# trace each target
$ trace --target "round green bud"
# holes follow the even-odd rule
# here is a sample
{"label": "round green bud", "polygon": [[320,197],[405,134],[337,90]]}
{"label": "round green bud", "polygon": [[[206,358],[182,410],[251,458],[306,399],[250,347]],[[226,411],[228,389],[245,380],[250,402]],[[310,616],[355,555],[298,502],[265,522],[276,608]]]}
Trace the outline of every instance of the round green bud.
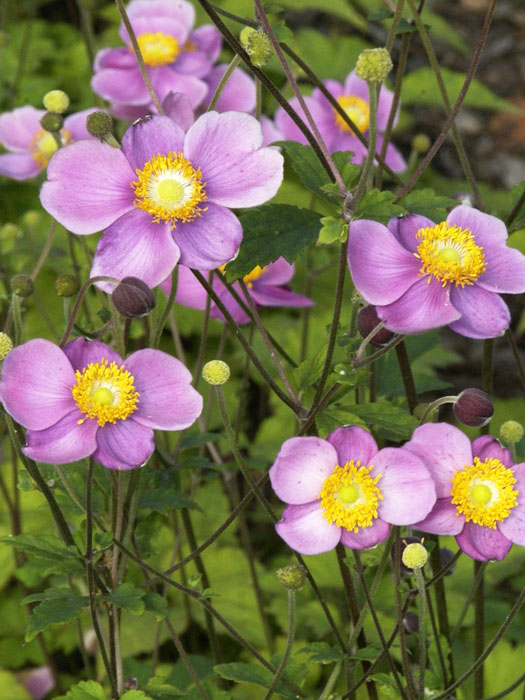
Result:
{"label": "round green bud", "polygon": [[20,237],[22,233],[21,229],[15,224],[10,222],[3,225],[0,229],[0,239],[5,240],[3,241],[11,240],[15,238]]}
{"label": "round green bud", "polygon": [[411,543],[405,547],[402,553],[402,562],[407,568],[414,569],[419,569],[424,566],[428,559],[428,553],[425,547],[420,543]]}
{"label": "round green bud", "polygon": [[426,153],[429,149],[431,145],[431,140],[429,136],[423,133],[419,133],[414,136],[412,140],[412,148],[418,153],[422,154]]}
{"label": "round green bud", "polygon": [[385,48],[375,48],[362,51],[357,60],[355,71],[358,77],[369,82],[383,82],[391,71],[393,67],[392,61],[388,52]]}
{"label": "round green bud", "polygon": [[524,429],[522,425],[518,421],[510,420],[503,423],[500,428],[500,435],[503,440],[508,443],[514,444],[519,442],[523,437],[524,433]]}
{"label": "round green bud", "polygon": [[227,363],[220,360],[212,360],[205,364],[202,371],[202,376],[207,383],[215,386],[225,384],[228,380],[230,376],[230,369]]}
{"label": "round green bud", "polygon": [[90,135],[95,137],[102,138],[111,131],[113,123],[112,118],[107,112],[101,111],[97,111],[88,115],[86,121],[86,128]]}
{"label": "round green bud", "polygon": [[40,223],[42,219],[42,213],[37,210],[29,210],[22,216],[22,222],[26,227],[31,228],[36,228]]}
{"label": "round green bud", "polygon": [[0,360],[3,360],[11,350],[13,347],[13,343],[10,337],[6,333],[0,332]]}
{"label": "round green bud", "polygon": [[44,95],[43,102],[44,107],[50,112],[62,114],[66,111],[69,105],[69,98],[67,94],[61,90],[52,90]]}
{"label": "round green bud", "polygon": [[289,565],[277,570],[276,574],[278,579],[282,586],[289,590],[299,590],[303,588],[307,574],[305,567],[298,565]]}
{"label": "round green bud", "polygon": [[57,277],[54,283],[54,290],[57,295],[61,297],[72,297],[78,293],[80,285],[75,275],[66,273]]}
{"label": "round green bud", "polygon": [[34,283],[32,279],[27,275],[23,274],[19,274],[11,277],[10,283],[11,291],[15,294],[20,297],[29,297],[34,291]]}
{"label": "round green bud", "polygon": [[60,132],[63,126],[64,120],[61,114],[53,112],[48,112],[44,114],[40,120],[40,123],[43,129],[49,132],[54,133]]}
{"label": "round green bud", "polygon": [[240,40],[243,47],[250,57],[251,64],[259,68],[264,66],[270,60],[272,53],[272,47],[271,42],[268,36],[264,31],[255,29],[251,27],[245,27],[240,34]]}

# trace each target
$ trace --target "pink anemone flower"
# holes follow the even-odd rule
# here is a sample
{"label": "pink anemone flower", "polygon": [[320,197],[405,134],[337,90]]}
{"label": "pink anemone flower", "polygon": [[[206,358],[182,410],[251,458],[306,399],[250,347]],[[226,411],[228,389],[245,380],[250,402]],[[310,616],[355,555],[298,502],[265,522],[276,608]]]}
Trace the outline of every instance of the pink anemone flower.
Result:
{"label": "pink anemone flower", "polygon": [[[341,151],[351,151],[354,155],[351,162],[362,164],[366,156],[366,148],[359,140],[317,87],[309,97],[305,97],[306,104],[330,152]],[[333,80],[324,81],[324,85],[366,138],[369,134],[369,121],[370,113],[367,83],[351,71],[343,84]],[[296,141],[305,145],[308,143],[303,134],[283,109],[279,107],[275,116],[275,123],[283,139]],[[385,131],[393,100],[393,93],[382,84],[378,99],[377,124],[378,132]],[[389,144],[386,151],[385,162],[395,172],[403,171],[406,167],[406,162],[394,146]],[[304,113],[295,97],[289,103],[305,121]],[[381,152],[383,137],[378,133],[377,138],[377,153]]]}
{"label": "pink anemone flower", "polygon": [[59,151],[48,165],[48,181],[42,186],[41,199],[44,208],[74,234],[88,234],[105,229],[96,251],[91,274],[117,277],[136,276],[153,288],[167,278],[178,261],[189,267],[205,270],[215,269],[236,256],[242,237],[242,225],[228,207],[250,207],[264,203],[275,195],[283,179],[283,157],[273,148],[261,148],[262,136],[260,125],[253,117],[237,112],[208,112],[197,119],[186,132],[167,116],[154,116],[131,126],[124,135],[121,150],[95,140],[79,142]]}
{"label": "pink anemone flower", "polygon": [[405,444],[405,449],[420,458],[432,475],[436,484],[437,500],[434,508],[424,519],[414,524],[414,528],[426,532],[444,535],[455,535],[459,547],[472,558],[480,561],[501,560],[508,554],[513,542],[525,547],[525,463],[514,464],[509,451],[501,447],[497,440],[490,436],[483,436],[471,442],[459,429],[444,423],[423,424],[415,430],[410,441]]}
{"label": "pink anemone flower", "polygon": [[[35,177],[46,168],[51,157],[58,150],[58,145],[53,135],[41,127],[40,120],[46,112],[30,106],[25,106],[0,115],[0,143],[10,153],[0,154],[0,174],[19,181]],[[86,128],[86,117],[96,109],[89,109],[71,115],[65,118],[61,136],[62,144],[67,145],[79,139],[92,139]]]}
{"label": "pink anemone flower", "polygon": [[331,550],[340,542],[351,549],[371,548],[388,537],[391,525],[411,525],[430,512],[435,503],[436,497],[433,479],[421,459],[402,448],[385,448],[379,451],[373,437],[363,427],[345,427],[334,430],[326,440],[315,437],[297,437],[286,440],[269,472],[272,487],[279,498],[289,504],[283,513],[282,520],[276,524],[276,531],[291,548],[303,554],[313,555]]}
{"label": "pink anemone flower", "polygon": [[479,339],[496,337],[504,332],[510,323],[509,310],[499,294],[525,292],[525,256],[517,250],[506,246],[507,230],[502,220],[465,205],[452,209],[445,222],[437,224],[422,216],[408,215],[391,219],[387,227],[375,221],[360,220],[350,223],[348,262],[355,287],[368,303],[375,305],[378,316],[389,330],[405,334],[415,334],[445,325],[465,336]]}
{"label": "pink anemone flower", "polygon": [[63,464],[91,456],[107,468],[121,470],[133,469],[144,465],[154,450],[153,430],[182,430],[192,425],[202,411],[202,398],[191,386],[191,374],[180,361],[160,351],[151,349],[139,350],[124,360],[104,343],[79,338],[68,343],[64,350],[44,339],[34,339],[13,349],[4,359],[0,384],[0,398],[6,411],[19,423],[27,429],[24,453],[32,459],[46,463]]}
{"label": "pink anemone flower", "polygon": [[[132,0],[127,7],[127,12],[153,87],[161,101],[170,91],[187,93],[193,107],[197,107],[207,95],[208,88],[203,79],[210,71],[221,50],[221,37],[217,29],[209,24],[192,31],[195,19],[195,8],[185,0]],[[105,48],[96,55],[91,85],[94,91],[113,104],[113,112],[119,117],[129,108],[139,109],[136,118],[152,111],[151,99],[142,79],[128,33],[122,23],[119,33],[127,48]]]}
{"label": "pink anemone flower", "polygon": [[[273,263],[263,267],[257,266],[243,278],[251,298],[256,306],[267,307],[305,307],[312,306],[314,302],[307,297],[293,292],[288,288],[288,284],[294,273],[294,266],[281,257]],[[194,309],[204,310],[206,306],[207,293],[188,267],[179,265],[178,270],[177,290],[175,298],[176,302]],[[241,324],[249,323],[250,319],[220,279],[214,278],[212,284],[213,288],[232,316],[236,323]],[[212,300],[210,308],[210,317],[225,321],[224,316]],[[161,286],[165,292],[169,293],[172,278],[168,278]],[[234,287],[240,298],[245,302],[244,294],[238,283],[234,283]]]}

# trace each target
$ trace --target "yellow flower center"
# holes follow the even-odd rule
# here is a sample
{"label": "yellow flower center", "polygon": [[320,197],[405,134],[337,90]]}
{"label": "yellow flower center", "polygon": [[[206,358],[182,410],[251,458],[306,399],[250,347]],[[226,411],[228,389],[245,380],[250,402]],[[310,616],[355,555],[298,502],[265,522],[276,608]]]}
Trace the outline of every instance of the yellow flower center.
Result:
{"label": "yellow flower center", "polygon": [[[244,275],[242,279],[246,286],[250,288],[253,286],[253,282],[258,279],[262,276],[267,272],[267,266],[261,267],[258,265],[251,270],[248,274]],[[226,263],[218,268],[221,273],[225,273]]]}
{"label": "yellow flower center", "polygon": [[85,417],[77,422],[81,424],[87,418],[97,419],[99,425],[104,426],[106,422],[114,423],[119,419],[125,419],[137,409],[139,395],[135,388],[133,376],[125,369],[123,365],[119,367],[114,361],[109,365],[107,360],[103,359],[99,362],[90,364],[80,372],[78,369],[75,373],[76,383],[71,390],[76,404]]}
{"label": "yellow flower center", "polygon": [[360,527],[370,527],[377,516],[378,501],[383,499],[381,491],[376,485],[381,476],[371,477],[370,472],[374,466],[361,466],[360,461],[355,462],[351,460],[344,467],[336,466],[331,475],[325,479],[319,497],[324,517],[329,523],[333,523],[350,531],[357,532]]}
{"label": "yellow flower center", "polygon": [[143,210],[152,215],[156,223],[163,221],[170,223],[173,228],[178,221],[186,222],[194,220],[197,216],[201,216],[206,209],[199,208],[199,204],[206,201],[205,183],[201,182],[202,176],[200,168],[194,169],[189,162],[181,153],[169,152],[166,156],[159,154],[152,157],[144,166],[142,170],[137,169],[138,180],[131,183],[135,193],[134,206]]}
{"label": "yellow flower center", "polygon": [[179,44],[176,38],[161,32],[152,33],[149,32],[138,35],[137,40],[144,61],[146,65],[153,67],[164,65],[174,62],[180,51]]}
{"label": "yellow flower center", "polygon": [[[49,161],[58,148],[57,142],[52,134],[44,129],[41,129],[36,132],[31,141],[29,146],[33,159],[43,168],[47,167]],[[61,130],[61,136],[62,144],[67,145],[73,141],[71,134],[68,130]]]}
{"label": "yellow flower center", "polygon": [[500,460],[493,458],[486,458],[483,463],[476,456],[472,465],[456,472],[452,478],[452,504],[456,505],[457,513],[465,515],[466,521],[471,521],[478,525],[496,529],[496,523],[505,520],[516,505],[519,492],[512,486],[517,483],[512,470],[504,466]]}
{"label": "yellow flower center", "polygon": [[[369,105],[366,101],[359,97],[354,95],[344,95],[337,98],[337,102],[362,133],[368,129],[369,125]],[[342,131],[352,132],[352,130],[340,115],[334,110],[335,117],[337,125]]]}
{"label": "yellow flower center", "polygon": [[182,50],[186,52],[193,52],[197,51],[197,44],[193,41],[191,41],[188,37],[184,43],[182,47]]}
{"label": "yellow flower center", "polygon": [[[417,231],[416,238],[420,240],[415,256],[421,260],[422,265],[419,271],[420,275],[428,274],[433,276],[445,286],[449,282],[461,286],[472,285],[486,269],[486,263],[483,248],[475,243],[474,237],[470,230],[450,225],[446,221],[432,227],[422,228]],[[431,276],[427,280],[430,284]]]}

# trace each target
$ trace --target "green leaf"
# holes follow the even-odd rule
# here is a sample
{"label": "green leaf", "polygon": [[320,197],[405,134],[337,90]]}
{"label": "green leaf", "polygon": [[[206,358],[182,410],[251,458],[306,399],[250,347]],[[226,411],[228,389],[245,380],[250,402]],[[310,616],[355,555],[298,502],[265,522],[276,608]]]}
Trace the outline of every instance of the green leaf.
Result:
{"label": "green leaf", "polygon": [[[423,67],[409,74],[404,78],[401,90],[401,100],[405,105],[414,104],[442,105],[442,99],[435,75],[431,68]],[[499,97],[483,84],[474,78],[470,85],[466,97],[462,105],[479,108],[517,111],[516,107],[506,100]],[[465,75],[443,67],[441,71],[449,99],[452,105],[455,103],[465,80]]]}
{"label": "green leaf", "polygon": [[167,600],[160,595],[153,592],[148,592],[143,598],[145,606],[145,610],[153,613],[158,621],[164,620],[168,613]]}
{"label": "green leaf", "polygon": [[293,37],[293,33],[286,25],[285,21],[282,19],[272,23],[271,24],[272,29],[278,42],[288,42]]}
{"label": "green leaf", "polygon": [[4,700],[32,700],[33,697],[17,679],[15,675],[6,670],[0,669],[0,697]]}
{"label": "green leaf", "polygon": [[433,189],[429,188],[418,190],[413,190],[403,198],[402,202],[407,211],[413,214],[418,214],[426,217],[437,223],[446,219],[447,213],[447,208],[457,205],[457,201],[452,198],[441,195],[436,195]]}
{"label": "green leaf", "polygon": [[251,209],[240,216],[244,234],[238,257],[227,265],[226,272],[229,281],[233,281],[247,274],[258,265],[263,267],[283,256],[290,262],[294,262],[298,255],[306,248],[316,242],[320,228],[320,213],[285,204],[270,204]]}
{"label": "green leaf", "polygon": [[109,700],[109,697],[100,684],[94,681],[82,681],[71,688],[66,696],[61,696],[56,700]]}
{"label": "green leaf", "polygon": [[[304,145],[294,141],[277,141],[276,144],[283,148],[285,153],[286,158],[304,186],[313,192],[319,197],[330,202],[340,203],[342,201],[337,189],[334,193],[330,191],[326,192],[323,188],[327,185],[331,186],[333,182],[319,160],[312,147],[308,145]],[[347,161],[350,157],[350,153],[348,153]]]}
{"label": "green leaf", "polygon": [[[355,64],[360,53],[365,49],[372,48],[372,44],[357,36],[338,35],[332,30],[329,36],[309,27],[301,29],[295,33],[291,46],[315,72],[320,80],[332,79],[343,82]],[[332,0],[328,3],[324,0],[323,5],[323,12],[327,6],[332,4]],[[345,0],[347,7],[351,7]]]}
{"label": "green leaf", "polygon": [[330,244],[337,241],[342,243],[346,240],[348,233],[348,224],[339,218],[331,217],[324,217],[320,220],[323,225],[319,233],[317,244]]}
{"label": "green leaf", "polygon": [[363,30],[367,27],[361,15],[344,0],[332,0],[328,3],[321,2],[318,0],[277,0],[276,4],[286,9],[304,11],[308,9],[320,11],[320,8],[324,12],[333,14],[349,22],[355,26]]}
{"label": "green leaf", "polygon": [[29,642],[38,634],[52,624],[69,622],[77,617],[81,612],[83,607],[87,606],[89,601],[87,596],[78,596],[74,594],[68,589],[50,589],[44,593],[27,596],[23,602],[33,602],[44,596],[42,602],[34,608],[30,617],[26,631],[25,637],[25,641]]}
{"label": "green leaf", "polygon": [[319,413],[316,417],[316,423],[320,437],[324,438],[334,430],[342,425],[358,425],[366,428],[365,422],[345,408],[335,405],[333,405]]}
{"label": "green leaf", "polygon": [[387,8],[382,8],[382,9],[369,13],[367,19],[370,21],[379,21],[385,19],[389,19],[394,17],[394,12]]}
{"label": "green leaf", "polygon": [[200,507],[183,493],[171,488],[160,489],[151,489],[141,493],[139,499],[139,507],[154,510],[160,513],[164,513],[167,509],[172,508],[176,509],[181,508],[191,508],[200,510]]}
{"label": "green leaf", "polygon": [[[220,664],[213,667],[214,672],[223,678],[239,683],[246,683],[256,685],[265,688],[269,688],[273,682],[274,674],[265,668],[254,664],[241,662],[234,662],[232,663]],[[286,686],[282,682],[278,684],[277,692],[291,698],[295,697],[293,691]]]}
{"label": "green leaf", "polygon": [[408,413],[404,408],[382,401],[375,403],[368,403],[347,405],[341,408],[365,421],[367,425],[374,426],[375,430],[384,437],[394,440],[408,440],[419,423],[416,417]]}
{"label": "green leaf", "polygon": [[356,219],[370,219],[385,224],[393,217],[405,213],[405,207],[394,203],[396,195],[392,192],[373,189],[362,197],[353,218]]}
{"label": "green leaf", "polygon": [[337,662],[343,659],[343,655],[339,647],[329,645],[325,642],[314,642],[305,647],[300,650],[301,653],[310,653],[309,662],[325,664]]}
{"label": "green leaf", "polygon": [[395,681],[389,674],[383,673],[373,673],[368,677],[379,683],[387,686],[397,691],[398,689],[397,685]]}
{"label": "green leaf", "polygon": [[155,700],[170,700],[170,698],[178,697],[187,695],[187,693],[172,685],[165,682],[164,678],[157,676],[151,679],[150,679],[145,687],[145,691]]}
{"label": "green leaf", "polygon": [[303,391],[316,382],[321,376],[326,356],[327,346],[324,346],[320,351],[300,364],[294,371],[294,376],[300,391]]}
{"label": "green leaf", "polygon": [[206,433],[200,433],[191,435],[187,435],[182,441],[181,445],[181,449],[196,447],[206,443],[207,442],[214,442],[219,440],[222,436],[218,433],[212,433],[208,432]]}
{"label": "green leaf", "polygon": [[125,693],[121,697],[120,695],[120,700],[154,700],[150,695],[146,695],[143,691],[139,690],[130,690]]}
{"label": "green leaf", "polygon": [[29,534],[27,535],[11,535],[0,537],[0,542],[10,545],[17,549],[48,559],[61,562],[64,558],[78,560],[78,554],[75,546],[67,546],[57,537],[53,535],[35,535]]}
{"label": "green leaf", "polygon": [[103,599],[113,603],[122,609],[135,615],[141,615],[145,609],[145,603],[143,599],[145,595],[145,591],[136,588],[134,584],[130,582],[126,582],[121,584],[108,595],[103,596]]}

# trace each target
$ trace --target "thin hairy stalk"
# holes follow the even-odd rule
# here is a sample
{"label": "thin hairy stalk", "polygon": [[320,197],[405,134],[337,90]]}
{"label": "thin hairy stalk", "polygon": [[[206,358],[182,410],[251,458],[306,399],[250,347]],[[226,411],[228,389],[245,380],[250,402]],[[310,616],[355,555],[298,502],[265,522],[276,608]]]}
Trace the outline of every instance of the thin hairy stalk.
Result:
{"label": "thin hairy stalk", "polygon": [[[245,400],[248,388],[250,359],[247,355],[245,358],[241,379],[241,383],[238,395],[238,404],[234,426],[234,433],[237,440],[239,437],[241,427],[241,423],[245,410]],[[255,326],[250,323],[248,339],[248,343],[252,346],[255,330]]]}
{"label": "thin hairy stalk", "polygon": [[197,270],[192,270],[192,272],[206,290],[209,296],[217,306],[226,319],[233,331],[236,337],[249,357],[264,379],[272,389],[277,396],[296,413],[301,413],[302,407],[298,405],[283,392],[270,376],[256,354],[248,343],[242,331],[218,296],[202,274]]}
{"label": "thin hairy stalk", "polygon": [[416,407],[418,402],[416,389],[409,358],[405,343],[401,342],[395,348],[400,371],[404,387],[410,413],[413,413]]}
{"label": "thin hairy stalk", "polygon": [[[477,659],[482,653],[484,648],[485,614],[484,597],[485,593],[484,580],[484,576],[485,562],[474,561],[473,574],[474,572],[474,580],[480,578],[474,594],[474,659]],[[482,663],[474,673],[474,697],[479,698],[484,698],[484,668]]]}
{"label": "thin hairy stalk", "polygon": [[188,673],[196,687],[198,693],[203,700],[208,700],[209,697],[200,682],[199,677],[187,654],[181,641],[168,617],[166,617],[164,621],[168,630],[175,647]]}
{"label": "thin hairy stalk", "polygon": [[390,53],[393,46],[394,41],[396,34],[397,28],[401,19],[405,0],[397,0],[394,17],[393,16],[391,27],[390,27],[385,46],[386,50]]}
{"label": "thin hairy stalk", "polygon": [[512,224],[522,207],[525,202],[525,187],[522,193],[514,206],[508,216],[505,222],[506,226],[508,227]]}
{"label": "thin hairy stalk", "polygon": [[405,340],[406,336],[404,335],[398,335],[388,344],[378,350],[372,354],[358,361],[352,361],[352,368],[357,369],[361,368],[373,363],[382,356],[388,352],[392,349],[396,347]]}
{"label": "thin hairy stalk", "polygon": [[457,399],[457,395],[448,395],[437,399],[429,404],[423,413],[420,420],[420,425],[426,422],[427,418],[431,415],[431,413],[442,405],[452,403],[456,403]]}
{"label": "thin hairy stalk", "polygon": [[172,309],[175,299],[178,283],[178,273],[179,269],[177,264],[172,273],[171,285],[169,294],[166,301],[165,305],[156,325],[155,338],[153,347],[158,348],[162,335],[163,329]]}
{"label": "thin hairy stalk", "polygon": [[346,192],[347,188],[336,166],[328,149],[299,89],[296,81],[290,69],[262,5],[261,0],[253,0],[261,21],[270,40],[287,79],[294,93],[305,116],[311,130],[323,155],[331,170],[334,181],[336,182],[343,196]]}
{"label": "thin hairy stalk", "polygon": [[50,251],[53,241],[56,230],[57,224],[56,220],[53,219],[49,232],[39,258],[29,276],[34,282],[43,265]]}
{"label": "thin hairy stalk", "polygon": [[[92,4],[85,0],[77,0],[77,5],[79,10],[81,25],[81,29],[86,49],[89,65],[93,67],[95,56],[95,45],[93,33],[92,20],[90,10]],[[97,96],[98,99],[101,99]]]}
{"label": "thin hairy stalk", "polygon": [[126,9],[122,0],[115,0],[119,13],[131,41],[132,46],[141,76],[148,92],[157,112],[161,115],[165,114],[164,110],[152,84],[134,31],[130,22]]}
{"label": "thin hairy stalk", "polygon": [[[443,569],[441,562],[439,535],[427,534],[425,538],[430,542],[434,542],[435,546],[430,553],[430,562],[432,571],[434,576],[431,580],[433,585],[436,607],[440,614],[438,615],[440,633],[444,636],[448,643],[449,647],[448,662],[450,679],[453,681],[455,677],[454,663],[452,651],[452,643],[450,630],[447,600],[443,576],[437,576]],[[427,585],[430,586],[430,580]]]}
{"label": "thin hairy stalk", "polygon": [[434,642],[436,647],[441,672],[441,676],[443,680],[443,685],[447,686],[447,671],[445,659],[444,659],[441,641],[434,611],[431,593],[428,589],[425,582],[425,592],[426,604],[434,638]]}
{"label": "thin hairy stalk", "polygon": [[[209,325],[211,302],[211,298],[209,293],[206,298],[205,307],[203,316],[198,355],[193,376],[193,383],[196,388],[201,377],[202,368],[204,363],[204,356],[207,342]],[[212,272],[208,273],[207,284],[211,289],[211,278]]]}
{"label": "thin hairy stalk", "polygon": [[406,609],[401,605],[401,592],[400,588],[401,584],[401,542],[400,529],[397,525],[394,529],[395,534],[394,547],[394,560],[393,564],[394,584],[397,619],[397,629],[399,633],[399,637],[403,672],[405,677],[407,696],[408,700],[414,700],[416,694],[413,675],[407,648],[403,619],[406,613]]}
{"label": "thin hairy stalk", "polygon": [[419,666],[418,689],[418,700],[424,700],[425,696],[425,674],[427,659],[426,617],[426,606],[425,583],[421,569],[418,568],[413,571],[418,591],[418,621],[419,625],[418,636],[418,660]]}
{"label": "thin hairy stalk", "polygon": [[366,348],[370,342],[384,327],[384,321],[380,321],[369,333],[363,340],[360,345],[354,357],[355,361],[359,361],[362,357]]}
{"label": "thin hairy stalk", "polygon": [[483,562],[481,568],[479,566],[470,591],[464,602],[463,607],[458,618],[455,626],[450,636],[450,644],[452,645],[456,639],[460,631],[469,608],[475,598],[476,592],[483,576],[487,563]]}
{"label": "thin hairy stalk", "polygon": [[225,86],[230,78],[232,74],[235,69],[239,64],[241,59],[238,55],[235,55],[220,80],[207,110],[208,111],[214,110]]}
{"label": "thin hairy stalk", "polygon": [[[79,495],[71,483],[62,465],[54,465],[57,472],[67,493],[78,508],[84,513],[86,512],[86,507]],[[105,533],[106,528],[97,516],[93,515],[94,521],[101,531]]]}
{"label": "thin hairy stalk", "polygon": [[295,625],[296,603],[296,590],[288,590],[288,633],[286,645],[281,661],[276,671],[271,685],[263,700],[270,700],[274,694],[281,678],[284,674],[285,669],[292,650],[295,637]]}
{"label": "thin hairy stalk", "polygon": [[332,697],[332,691],[339,677],[343,665],[342,661],[338,661],[335,665],[325,686],[318,700],[327,700]]}
{"label": "thin hairy stalk", "polygon": [[510,346],[518,371],[523,391],[525,391],[525,372],[519,353],[518,347],[512,331],[509,326],[505,334]]}
{"label": "thin hairy stalk", "polygon": [[[127,523],[124,533],[123,542],[127,547],[131,541],[133,533],[140,492],[140,483],[141,473],[140,468],[132,471],[129,479],[125,502],[124,511],[127,517]],[[117,579],[119,583],[123,581],[126,563],[125,557],[121,556],[119,562],[119,567]]]}
{"label": "thin hairy stalk", "polygon": [[104,276],[97,276],[87,280],[81,288],[79,292],[68,323],[58,347],[63,349],[70,335],[73,328],[81,305],[90,286],[100,282],[109,282],[117,285],[119,281],[112,277]]}

